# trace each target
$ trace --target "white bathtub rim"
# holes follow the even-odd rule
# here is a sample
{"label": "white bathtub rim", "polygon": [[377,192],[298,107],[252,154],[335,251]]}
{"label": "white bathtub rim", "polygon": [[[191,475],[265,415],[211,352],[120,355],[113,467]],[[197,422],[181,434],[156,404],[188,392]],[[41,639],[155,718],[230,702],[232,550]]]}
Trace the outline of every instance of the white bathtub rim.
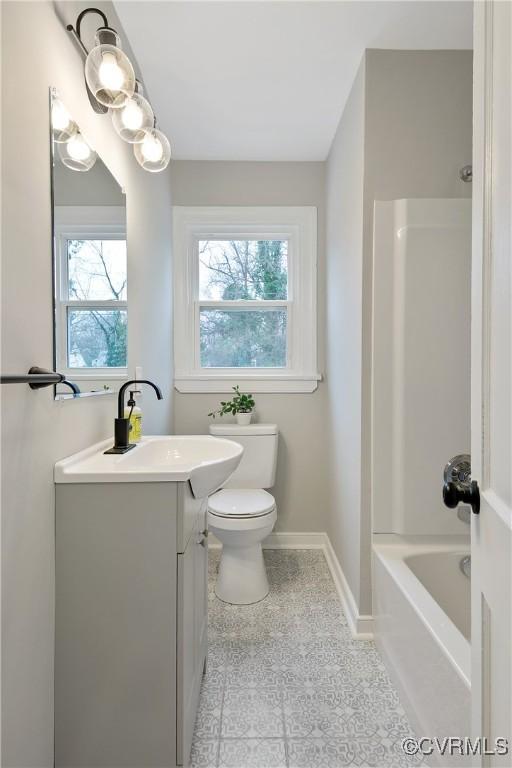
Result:
{"label": "white bathtub rim", "polygon": [[[453,537],[451,543],[412,544],[411,540],[407,543],[398,543],[400,537],[386,537],[386,543],[374,542],[373,546],[374,552],[393,579],[427,630],[449,659],[460,678],[470,691],[471,685],[471,644],[464,636],[423,585],[405,562],[405,557],[443,551],[468,553],[469,548],[462,537]],[[435,628],[442,627],[442,636]]]}

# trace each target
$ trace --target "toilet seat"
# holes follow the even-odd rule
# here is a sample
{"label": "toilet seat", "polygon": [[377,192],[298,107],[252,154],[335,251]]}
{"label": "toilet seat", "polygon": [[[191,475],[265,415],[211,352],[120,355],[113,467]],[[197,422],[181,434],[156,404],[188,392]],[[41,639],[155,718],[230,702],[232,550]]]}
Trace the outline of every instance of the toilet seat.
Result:
{"label": "toilet seat", "polygon": [[208,503],[209,511],[212,515],[217,517],[241,519],[259,517],[270,514],[275,508],[275,499],[271,494],[262,489],[222,489],[211,496]]}

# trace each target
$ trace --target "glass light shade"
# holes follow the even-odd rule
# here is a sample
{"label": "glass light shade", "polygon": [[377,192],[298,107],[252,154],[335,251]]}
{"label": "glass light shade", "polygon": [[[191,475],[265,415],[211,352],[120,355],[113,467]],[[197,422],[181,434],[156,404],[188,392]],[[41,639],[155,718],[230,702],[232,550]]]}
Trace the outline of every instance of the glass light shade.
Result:
{"label": "glass light shade", "polygon": [[164,170],[169,163],[171,156],[171,151],[170,144],[166,136],[160,131],[155,128],[145,130],[143,139],[141,142],[134,144],[134,154],[141,167],[150,172],[158,172]]}
{"label": "glass light shade", "polygon": [[119,39],[117,35],[110,29],[108,39],[117,43],[115,44],[100,43],[105,37],[104,30],[99,30],[96,36],[97,45],[88,54],[85,64],[85,75],[88,87],[97,101],[105,106],[115,109],[123,107],[126,101],[133,96],[135,89],[135,74],[131,62],[117,44]]}
{"label": "glass light shade", "polygon": [[135,93],[132,97],[126,101],[123,107],[111,111],[112,120],[115,130],[122,139],[129,143],[138,143],[144,140],[146,130],[153,126],[154,118],[153,111],[148,101],[140,93]]}
{"label": "glass light shade", "polygon": [[54,98],[52,102],[51,113],[51,120],[53,139],[58,143],[66,143],[78,130],[78,126],[72,119],[63,103],[59,100]]}
{"label": "glass light shade", "polygon": [[72,170],[79,171],[89,171],[94,165],[97,158],[97,153],[90,147],[78,130],[66,143],[59,143],[58,148],[60,157],[64,165]]}

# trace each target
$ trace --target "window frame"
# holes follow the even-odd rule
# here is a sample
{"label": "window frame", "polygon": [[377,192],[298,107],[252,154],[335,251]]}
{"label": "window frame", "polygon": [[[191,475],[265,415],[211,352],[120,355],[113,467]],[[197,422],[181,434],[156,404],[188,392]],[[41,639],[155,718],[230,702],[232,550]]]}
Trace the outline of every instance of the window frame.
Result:
{"label": "window frame", "polygon": [[[174,387],[181,392],[229,392],[236,383],[253,392],[311,392],[315,390],[321,377],[317,370],[317,317],[316,313],[317,231],[317,209],[311,206],[277,207],[203,207],[173,206],[174,276],[174,352],[175,368]],[[288,240],[288,295],[286,300],[240,300],[230,301],[199,299],[199,269],[198,246],[199,240],[214,240],[284,239]],[[287,366],[282,368],[206,368],[200,366],[200,341],[199,314],[202,307],[263,311],[283,307],[287,307]]]}
{"label": "window frame", "polygon": [[67,377],[73,380],[92,381],[114,381],[126,379],[128,375],[128,365],[121,367],[74,368],[68,367],[68,324],[67,319],[68,309],[126,310],[128,323],[128,300],[77,300],[68,298],[68,263],[67,240],[113,240],[124,239],[127,244],[126,229],[126,212],[124,206],[56,206],[55,211],[56,217],[54,228],[56,263],[55,276],[55,337],[57,369]]}

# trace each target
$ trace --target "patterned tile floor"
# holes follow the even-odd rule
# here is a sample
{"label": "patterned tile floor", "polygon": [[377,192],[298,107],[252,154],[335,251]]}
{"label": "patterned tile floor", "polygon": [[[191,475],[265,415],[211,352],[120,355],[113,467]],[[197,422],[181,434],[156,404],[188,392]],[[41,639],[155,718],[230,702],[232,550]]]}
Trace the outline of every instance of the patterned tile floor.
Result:
{"label": "patterned tile floor", "polygon": [[239,607],[223,603],[215,597],[214,588],[220,552],[211,549],[209,588],[209,649],[208,668],[203,683],[192,751],[192,768],[337,768],[343,766],[368,766],[398,768],[420,764],[414,758],[406,757],[401,748],[402,739],[413,734],[397,695],[373,642],[352,639],[323,553],[317,550],[266,550],[265,557],[270,584],[270,596],[256,605]]}

